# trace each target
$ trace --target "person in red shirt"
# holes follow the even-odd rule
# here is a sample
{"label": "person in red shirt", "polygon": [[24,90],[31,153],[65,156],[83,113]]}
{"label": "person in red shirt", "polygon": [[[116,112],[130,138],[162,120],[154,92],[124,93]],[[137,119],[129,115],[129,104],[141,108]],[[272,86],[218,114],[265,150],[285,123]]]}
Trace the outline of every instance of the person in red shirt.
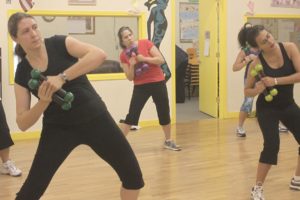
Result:
{"label": "person in red shirt", "polygon": [[[118,36],[120,45],[123,50],[120,55],[121,66],[123,69],[128,80],[134,82],[134,87],[128,114],[127,115],[125,121],[119,125],[126,137],[132,125],[137,125],[138,123],[141,112],[148,99],[152,97],[155,104],[159,119],[159,122],[164,132],[165,136],[164,148],[176,151],[180,151],[181,149],[171,138],[170,112],[168,94],[164,75],[160,65],[165,62],[160,52],[152,42],[146,39],[135,40],[133,32],[130,28],[124,26],[119,29]],[[141,70],[141,65],[145,66],[145,64],[148,65],[145,70]],[[135,51],[131,51],[132,47],[137,49]]]}

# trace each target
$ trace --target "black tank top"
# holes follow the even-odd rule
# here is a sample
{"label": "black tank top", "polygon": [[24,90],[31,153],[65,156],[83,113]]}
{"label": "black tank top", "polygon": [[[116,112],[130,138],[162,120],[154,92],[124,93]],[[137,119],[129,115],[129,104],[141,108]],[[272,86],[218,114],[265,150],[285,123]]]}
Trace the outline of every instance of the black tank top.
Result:
{"label": "black tank top", "polygon": [[[285,85],[278,85],[274,87],[278,90],[278,92],[277,96],[274,96],[273,100],[270,102],[265,101],[264,96],[263,94],[260,94],[257,101],[256,106],[257,106],[257,110],[265,108],[280,109],[284,108],[294,103],[293,90],[294,84],[289,84]],[[278,43],[283,57],[284,63],[280,68],[276,69],[271,68],[267,63],[264,58],[261,52],[259,55],[259,58],[263,67],[264,72],[266,76],[273,77],[279,77],[288,76],[295,73],[296,72],[294,66],[292,62],[288,56],[286,51],[282,43]]]}

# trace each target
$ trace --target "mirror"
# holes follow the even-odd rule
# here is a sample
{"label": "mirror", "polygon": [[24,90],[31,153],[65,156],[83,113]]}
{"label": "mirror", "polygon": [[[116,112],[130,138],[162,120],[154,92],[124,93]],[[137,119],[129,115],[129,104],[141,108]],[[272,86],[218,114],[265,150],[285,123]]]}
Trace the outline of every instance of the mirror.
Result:
{"label": "mirror", "polygon": [[270,16],[251,16],[247,17],[247,21],[255,25],[258,24],[264,25],[265,28],[269,31],[270,31],[276,41],[289,41],[295,43],[299,49],[300,51],[300,15],[286,16],[279,15],[281,16],[279,16],[274,15]]}
{"label": "mirror", "polygon": [[[133,31],[137,38],[145,37],[145,28],[143,27],[146,23],[145,18],[143,13],[137,14],[131,14],[127,12],[68,12],[30,11],[29,14],[33,15],[36,19],[43,36],[45,38],[55,35],[70,35],[82,41],[98,46],[106,52],[108,56],[105,62],[95,70],[88,74],[88,78],[91,80],[102,80],[125,79],[125,76],[119,62],[119,56],[122,50],[119,45],[117,33],[121,26],[129,26]],[[10,83],[14,84],[14,75],[18,62],[18,57],[13,53],[15,44],[10,38],[9,41],[9,55],[10,77]],[[15,13],[12,10],[10,14]]]}

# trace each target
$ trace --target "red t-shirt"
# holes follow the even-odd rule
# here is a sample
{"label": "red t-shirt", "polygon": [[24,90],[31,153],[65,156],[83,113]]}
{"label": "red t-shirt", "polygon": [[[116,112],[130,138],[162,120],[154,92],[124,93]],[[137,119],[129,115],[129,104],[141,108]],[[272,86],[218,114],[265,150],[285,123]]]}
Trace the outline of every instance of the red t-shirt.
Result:
{"label": "red t-shirt", "polygon": [[[165,80],[164,75],[162,71],[160,66],[154,64],[146,63],[149,65],[149,69],[141,74],[137,76],[134,77],[134,84],[136,85],[147,84],[145,83],[159,82]],[[150,41],[145,39],[143,40],[139,40],[138,43],[138,53],[144,56],[148,57],[152,56],[150,54],[150,50],[153,46],[154,44]],[[120,59],[121,63],[125,63],[129,65],[129,59],[127,56],[125,52],[125,50],[124,49],[120,55]]]}

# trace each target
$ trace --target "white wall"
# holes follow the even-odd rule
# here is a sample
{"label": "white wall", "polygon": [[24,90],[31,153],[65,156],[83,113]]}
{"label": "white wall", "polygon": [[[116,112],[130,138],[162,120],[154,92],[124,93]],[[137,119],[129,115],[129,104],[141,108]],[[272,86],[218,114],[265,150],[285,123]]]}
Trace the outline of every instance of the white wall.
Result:
{"label": "white wall", "polygon": [[[228,10],[227,11],[227,46],[227,107],[228,112],[239,112],[240,107],[243,100],[243,80],[244,70],[237,72],[232,72],[232,66],[239,51],[237,36],[240,29],[243,25],[245,21],[245,13],[250,10],[247,5],[250,0],[227,0],[228,5],[227,6]],[[271,2],[270,0],[265,0],[261,1],[257,0],[251,0],[255,3],[254,10],[254,14],[265,15],[300,15],[300,9],[284,8],[276,8],[270,6]],[[300,86],[296,85],[294,92],[295,98],[298,103],[300,103]]]}
{"label": "white wall", "polygon": [[[7,22],[8,18],[7,11],[11,9],[20,9],[19,1],[15,0],[10,4],[6,4],[6,0],[2,0],[0,3],[0,22],[2,30],[0,37],[0,46],[2,49],[2,86],[3,90],[2,95],[3,103],[6,113],[8,123],[12,133],[19,131],[15,122],[16,115],[15,106],[15,99],[13,85],[9,85],[8,46]],[[92,81],[93,86],[95,87],[97,91],[104,100],[113,117],[117,122],[118,120],[125,117],[127,113],[132,92],[133,83],[126,80],[104,80],[102,81]],[[117,0],[113,1],[107,0],[97,0],[97,6],[68,6],[68,0],[35,0],[36,3],[33,9],[37,10],[60,11],[105,11],[127,11],[137,9],[146,13],[146,21],[149,13],[144,5],[144,2],[138,1],[135,7],[132,0]],[[169,23],[167,31],[161,44],[160,48],[170,66],[174,65],[172,58],[172,48],[174,48],[174,43],[171,42],[172,35],[172,23]],[[157,120],[157,116],[155,107],[152,101],[150,99],[141,115],[140,121],[150,121]],[[173,97],[172,80],[170,80],[167,85],[169,94],[170,104],[174,103]],[[172,9],[170,1],[166,10],[164,11],[167,18],[171,22]],[[41,120],[36,124],[28,131],[39,131],[41,127]],[[37,101],[34,97],[32,101]],[[170,105],[172,110],[173,105]]]}

